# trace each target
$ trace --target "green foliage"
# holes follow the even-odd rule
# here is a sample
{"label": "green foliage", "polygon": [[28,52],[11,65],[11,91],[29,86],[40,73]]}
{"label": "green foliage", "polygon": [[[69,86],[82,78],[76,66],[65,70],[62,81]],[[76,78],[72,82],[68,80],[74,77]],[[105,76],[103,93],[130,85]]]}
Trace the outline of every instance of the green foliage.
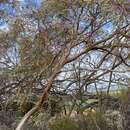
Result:
{"label": "green foliage", "polygon": [[63,103],[57,96],[57,98],[53,96],[50,98],[49,99],[49,104],[50,108],[49,111],[51,116],[55,116],[57,114],[62,112],[63,107]]}
{"label": "green foliage", "polygon": [[128,102],[128,93],[130,93],[130,89],[124,88],[125,89],[121,89],[120,92],[118,96],[120,97],[121,101],[121,102],[126,103]]}
{"label": "green foliage", "polygon": [[56,120],[54,123],[50,125],[51,130],[79,130],[79,129],[75,121],[67,117],[64,117],[66,118]]}
{"label": "green foliage", "polygon": [[8,0],[0,0],[1,3],[8,3]]}
{"label": "green foliage", "polygon": [[17,112],[15,113],[19,114],[16,116],[22,116],[26,113],[35,105],[35,100],[36,102],[37,98],[36,96],[32,96],[30,97],[24,94],[21,94],[17,96],[14,96],[7,101],[6,104],[5,108],[8,110],[12,110]]}
{"label": "green foliage", "polygon": [[42,128],[47,129],[48,127],[48,123],[47,123],[50,118],[50,115],[47,113],[43,111],[37,111],[39,112],[35,113],[35,115],[33,115],[32,119],[33,123],[33,127],[37,127],[39,129],[44,129]]}
{"label": "green foliage", "polygon": [[103,130],[115,130],[115,126],[110,126],[105,117],[102,113],[96,112],[96,111],[94,112],[90,110],[90,112],[89,110],[87,116],[81,115],[79,115],[73,118],[65,117],[64,117],[60,119],[58,119],[53,122],[50,125],[51,130],[100,130],[98,129]]}
{"label": "green foliage", "polygon": [[46,4],[46,6],[47,6],[49,11],[54,13],[58,13],[62,15],[66,15],[67,13],[67,2],[64,0],[63,1],[57,0],[49,0],[51,1],[46,1],[42,4]]}
{"label": "green foliage", "polygon": [[87,130],[99,130],[97,129],[104,130],[110,130],[110,126],[109,126],[107,121],[106,120],[106,119],[102,113],[98,112],[94,111],[96,112],[90,111],[89,111],[87,116],[85,116],[83,120],[84,120],[82,124],[82,122],[80,123],[79,121],[79,125],[84,125],[84,130],[86,126]]}
{"label": "green foliage", "polygon": [[[20,56],[20,60],[21,66],[19,66],[17,72],[22,73],[27,75],[31,74],[38,73],[42,70],[44,70],[51,62],[53,58],[54,57],[52,53],[48,51],[46,47],[45,49],[44,42],[40,40],[42,39],[37,39],[33,40],[30,38],[29,37],[21,39],[19,43],[20,43],[19,52]],[[46,69],[48,70],[44,73],[45,76],[49,75],[51,70]]]}

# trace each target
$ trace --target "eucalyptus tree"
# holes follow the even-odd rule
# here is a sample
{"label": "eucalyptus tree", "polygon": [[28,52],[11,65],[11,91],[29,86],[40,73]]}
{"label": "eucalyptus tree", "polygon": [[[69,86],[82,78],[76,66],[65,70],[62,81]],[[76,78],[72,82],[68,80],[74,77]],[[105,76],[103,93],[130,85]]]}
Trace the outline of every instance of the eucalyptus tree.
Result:
{"label": "eucalyptus tree", "polygon": [[100,89],[103,85],[108,88],[107,92],[109,95],[110,88],[117,84],[124,84],[128,77],[123,74],[130,68],[129,59],[129,35],[130,25],[128,1],[121,1],[101,0],[97,1],[93,0],[56,0],[44,0],[38,8],[31,6],[22,7],[19,3],[15,3],[15,15],[8,20],[8,32],[1,33],[1,39],[3,38],[3,34],[5,35],[4,42],[1,42],[2,47],[6,42],[7,46],[6,51],[2,52],[3,54],[8,53],[9,49],[15,47],[15,52],[11,52],[11,59],[15,56],[16,63],[11,70],[11,74],[13,78],[13,86],[10,84],[11,91],[23,93],[33,93],[39,88],[41,96],[34,107],[29,111],[25,115],[15,130],[20,130],[28,118],[41,108],[44,104],[48,97],[50,92],[54,89],[60,91],[62,90],[77,93],[77,89],[84,91],[89,87],[95,86],[97,91],[98,86]]}

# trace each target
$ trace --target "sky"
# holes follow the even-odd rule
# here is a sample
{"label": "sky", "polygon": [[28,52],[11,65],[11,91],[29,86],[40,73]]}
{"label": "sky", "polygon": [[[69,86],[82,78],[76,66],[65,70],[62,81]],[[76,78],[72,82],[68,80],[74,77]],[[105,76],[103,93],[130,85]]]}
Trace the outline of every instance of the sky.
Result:
{"label": "sky", "polygon": [[[6,19],[2,19],[4,18],[2,17],[4,12],[6,12],[8,16],[13,16],[11,17],[15,16],[16,12],[14,8],[9,4],[0,2],[0,29],[4,30],[8,30],[7,26],[8,26],[6,22]],[[21,6],[26,7],[30,6],[34,8],[39,8],[40,6],[41,0],[17,0],[20,4]],[[8,1],[12,2],[15,0],[10,0]]]}

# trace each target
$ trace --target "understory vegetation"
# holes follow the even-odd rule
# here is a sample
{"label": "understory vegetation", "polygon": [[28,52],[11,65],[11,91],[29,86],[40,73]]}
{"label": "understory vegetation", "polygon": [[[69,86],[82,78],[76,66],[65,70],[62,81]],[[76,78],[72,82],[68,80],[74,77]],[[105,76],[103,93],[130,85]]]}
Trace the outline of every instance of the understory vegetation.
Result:
{"label": "understory vegetation", "polygon": [[[37,112],[33,115],[23,129],[26,130],[37,130],[35,129],[42,130],[123,130],[122,125],[122,120],[123,120],[122,116],[121,105],[126,102],[127,102],[127,90],[122,89],[116,93],[111,93],[111,96],[108,96],[103,93],[97,99],[97,95],[93,95],[93,99],[86,99],[84,96],[84,99],[74,101],[69,98],[68,95],[66,97],[62,98],[62,96],[56,96],[54,95],[49,97],[48,102]],[[15,129],[17,122],[21,119],[23,115],[27,113],[30,109],[34,107],[35,103],[38,99],[39,98],[35,96],[27,97],[29,99],[25,99],[25,95],[20,95],[14,97],[3,104],[1,103],[0,115],[1,129],[6,130],[11,130]],[[96,98],[95,100],[94,98],[95,96]],[[101,102],[101,98],[102,96],[102,100]]]}

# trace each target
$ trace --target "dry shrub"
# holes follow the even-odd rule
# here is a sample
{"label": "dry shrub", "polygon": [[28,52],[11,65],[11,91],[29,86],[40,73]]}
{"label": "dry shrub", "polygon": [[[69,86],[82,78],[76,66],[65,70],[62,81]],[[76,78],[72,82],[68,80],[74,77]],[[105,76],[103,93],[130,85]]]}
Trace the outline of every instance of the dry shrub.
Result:
{"label": "dry shrub", "polygon": [[86,115],[78,115],[74,118],[67,117],[63,117],[59,119],[57,119],[49,126],[51,130],[117,130],[117,128],[113,125],[109,125],[109,123],[108,123],[106,118],[102,113],[98,112],[94,111],[96,112],[93,112],[89,111],[86,117]]}

